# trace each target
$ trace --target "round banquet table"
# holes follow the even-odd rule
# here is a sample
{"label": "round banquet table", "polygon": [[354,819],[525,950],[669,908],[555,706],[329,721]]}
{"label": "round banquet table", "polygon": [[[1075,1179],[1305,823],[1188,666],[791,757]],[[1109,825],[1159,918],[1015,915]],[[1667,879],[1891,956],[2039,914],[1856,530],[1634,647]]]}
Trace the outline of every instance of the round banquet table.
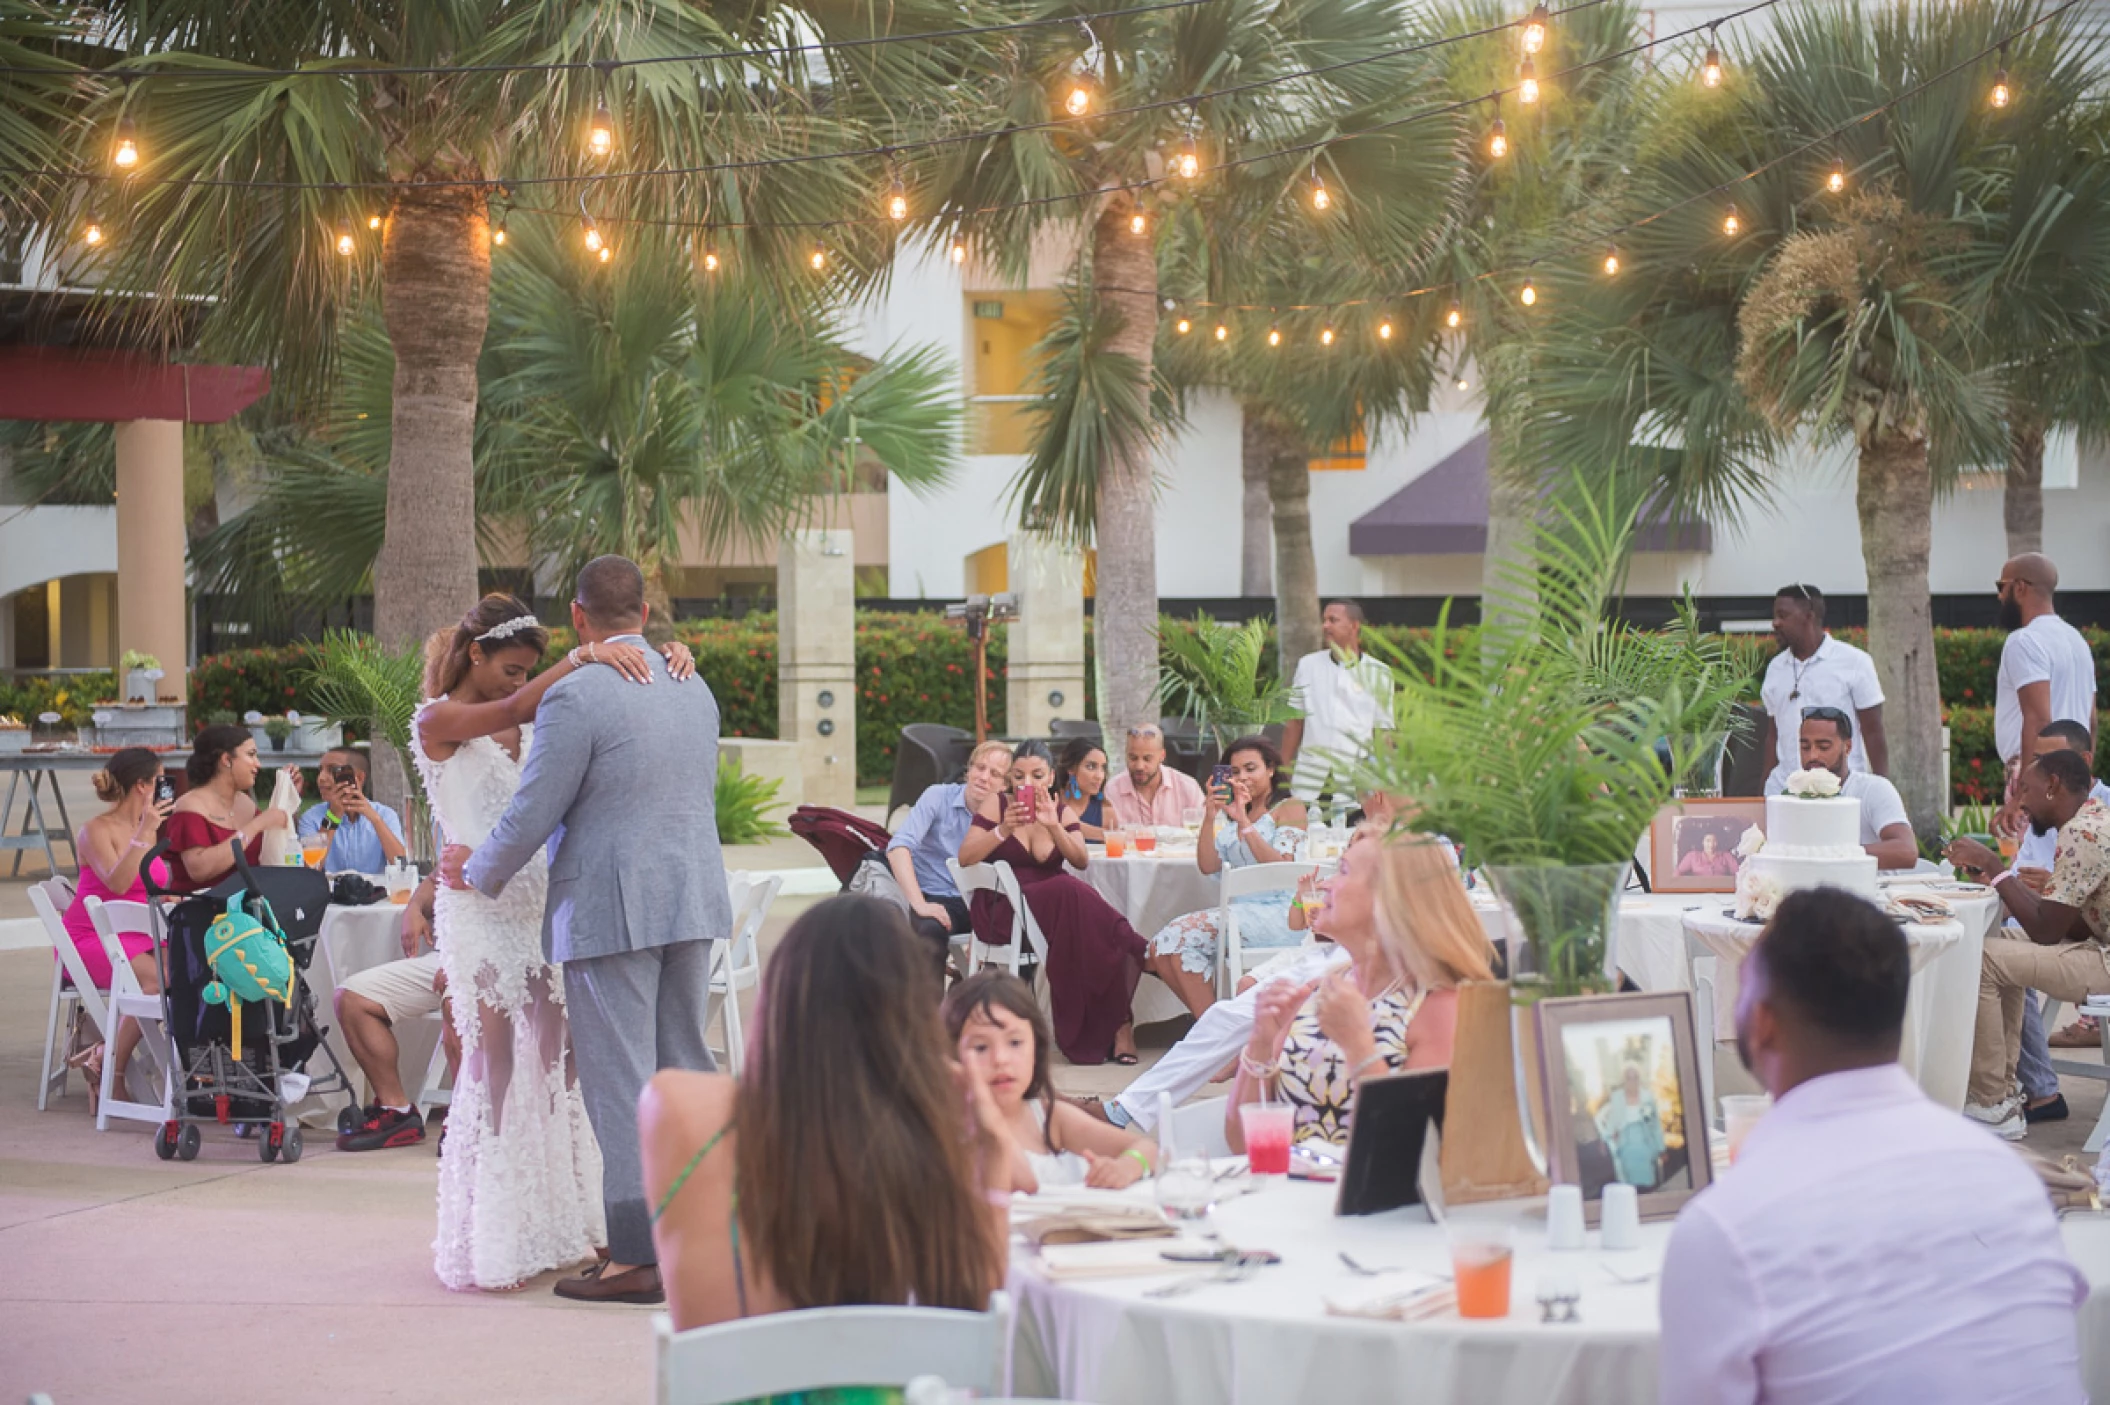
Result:
{"label": "round banquet table", "polygon": [[[1350,1220],[1332,1216],[1333,1186],[1289,1181],[1220,1204],[1213,1218],[1223,1238],[1242,1248],[1274,1250],[1283,1260],[1237,1284],[1212,1284],[1180,1297],[1153,1300],[1145,1292],[1194,1268],[1169,1264],[1166,1275],[1051,1279],[1024,1245],[1015,1250],[1009,1285],[1018,1307],[1013,1392],[1109,1405],[1260,1405],[1412,1399],[1418,1405],[1577,1405],[1657,1399],[1658,1273],[1671,1223],[1643,1224],[1638,1250],[1604,1253],[1593,1230],[1584,1252],[1552,1254],[1544,1246],[1542,1201],[1460,1208],[1453,1218],[1509,1220],[1517,1227],[1510,1317],[1470,1322],[1449,1314],[1410,1324],[1328,1315],[1326,1299],[1362,1300],[1415,1286],[1416,1275],[1449,1272],[1445,1232],[1416,1207]],[[2093,1400],[2110,1403],[2110,1292],[2093,1293],[2079,1311],[2083,1376]],[[2110,1288],[2110,1217],[2078,1214],[2061,1225],[2069,1252],[2093,1287]],[[1577,1323],[1542,1325],[1535,1301],[1537,1279],[1551,1266],[1580,1286]],[[1337,1257],[1344,1248],[1365,1264],[1410,1270],[1374,1278],[1354,1276]],[[1122,1193],[1070,1192],[1064,1201],[1095,1195],[1121,1201]],[[1030,1213],[1034,1198],[1021,1198],[1019,1213]]]}

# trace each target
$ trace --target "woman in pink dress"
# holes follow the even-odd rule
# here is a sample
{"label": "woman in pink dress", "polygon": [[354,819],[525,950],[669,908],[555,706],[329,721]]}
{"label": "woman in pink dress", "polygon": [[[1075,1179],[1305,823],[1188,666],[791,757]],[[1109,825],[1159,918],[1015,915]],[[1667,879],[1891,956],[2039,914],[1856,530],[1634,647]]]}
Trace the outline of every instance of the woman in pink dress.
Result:
{"label": "woman in pink dress", "polygon": [[[164,768],[158,756],[147,748],[133,747],[116,752],[93,778],[94,789],[109,808],[83,825],[74,842],[81,862],[76,895],[62,922],[75,945],[84,969],[99,990],[108,990],[114,972],[86,907],[87,899],[146,902],[142,865],[175,801],[157,794]],[[129,932],[118,939],[142,991],[159,992],[158,968],[148,936]],[[120,1025],[115,1038],[113,1075],[121,1083],[141,1034],[136,1021],[127,1016]],[[80,1060],[91,1072],[91,1106],[99,1080],[102,1051],[99,1045]]]}

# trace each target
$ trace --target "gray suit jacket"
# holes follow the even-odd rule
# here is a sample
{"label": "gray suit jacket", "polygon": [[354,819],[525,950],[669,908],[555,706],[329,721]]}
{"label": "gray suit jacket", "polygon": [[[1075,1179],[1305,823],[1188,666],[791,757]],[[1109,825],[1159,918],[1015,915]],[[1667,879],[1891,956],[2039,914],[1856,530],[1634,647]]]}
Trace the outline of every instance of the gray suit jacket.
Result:
{"label": "gray suit jacket", "polygon": [[557,962],[730,936],[731,915],[713,809],[720,718],[713,694],[700,676],[676,684],[653,653],[653,684],[634,684],[607,667],[593,666],[562,678],[542,697],[520,788],[492,834],[464,867],[468,884],[494,898],[540,846],[550,844],[550,867],[543,940],[548,958]]}

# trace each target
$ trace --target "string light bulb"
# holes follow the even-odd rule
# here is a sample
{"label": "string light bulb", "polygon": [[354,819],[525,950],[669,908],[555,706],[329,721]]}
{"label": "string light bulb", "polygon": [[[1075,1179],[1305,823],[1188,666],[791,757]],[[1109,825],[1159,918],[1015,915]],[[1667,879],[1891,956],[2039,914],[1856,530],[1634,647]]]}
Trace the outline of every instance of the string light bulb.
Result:
{"label": "string light bulb", "polygon": [[1330,194],[1314,163],[1311,173],[1311,200],[1313,208],[1316,212],[1324,213],[1330,209],[1332,202]]}
{"label": "string light bulb", "polygon": [[1616,247],[1608,248],[1604,257],[1602,266],[1606,276],[1617,276],[1620,270],[1621,264],[1620,258]]}
{"label": "string light bulb", "polygon": [[1322,330],[1319,340],[1322,346],[1329,347],[1333,345],[1335,340],[1335,334],[1332,328],[1327,327]]}
{"label": "string light bulb", "polygon": [[367,225],[370,231],[380,231],[383,222],[382,216],[377,213],[369,215]]}
{"label": "string light bulb", "polygon": [[1740,234],[1742,227],[1740,217],[1733,203],[1729,208],[1722,222],[1723,235],[1733,238]]}
{"label": "string light bulb", "polygon": [[1996,109],[2006,109],[2012,101],[2012,91],[2006,61],[2006,44],[2000,46],[1998,63],[1989,96],[1991,106]]}
{"label": "string light bulb", "polygon": [[1071,117],[1081,117],[1087,115],[1091,107],[1091,93],[1089,85],[1080,74],[1073,78],[1069,91],[1064,100],[1064,109]]}
{"label": "string light bulb", "polygon": [[1527,56],[1520,65],[1518,91],[1519,101],[1527,105],[1538,103],[1540,96],[1540,89],[1533,61]]}
{"label": "string light bulb", "polygon": [[1201,173],[1201,161],[1194,134],[1190,129],[1185,138],[1183,145],[1174,162],[1174,172],[1179,178],[1190,181],[1198,179]]}
{"label": "string light bulb", "polygon": [[1826,177],[1826,189],[1833,194],[1838,194],[1844,191],[1847,180],[1846,173],[1842,163],[1836,161]]}
{"label": "string light bulb", "polygon": [[954,265],[963,265],[968,253],[966,245],[962,239],[955,237],[950,243],[949,256]]}
{"label": "string light bulb", "polygon": [[494,246],[502,247],[507,243],[506,220],[506,215],[502,210],[492,233],[492,242]]}
{"label": "string light bulb", "polygon": [[1175,328],[1177,334],[1183,336],[1187,335],[1191,332],[1192,326],[1190,319],[1183,316],[1176,321]]}
{"label": "string light bulb", "polygon": [[612,257],[612,247],[608,245],[604,244],[599,250],[597,255],[599,262],[605,265],[611,261]]}
{"label": "string light bulb", "polygon": [[135,126],[130,116],[123,116],[117,122],[111,157],[112,164],[121,171],[129,172],[137,168],[140,161],[140,153]]}
{"label": "string light bulb", "polygon": [[809,255],[808,261],[811,268],[816,272],[824,271],[827,263],[827,254],[823,245],[816,243]]}
{"label": "string light bulb", "polygon": [[1509,148],[1505,125],[1502,119],[1496,117],[1491,126],[1488,149],[1490,157],[1498,160],[1507,156]]}
{"label": "string light bulb", "polygon": [[1148,221],[1146,215],[1140,211],[1132,213],[1129,222],[1129,230],[1132,235],[1141,236],[1146,234],[1148,230]]}
{"label": "string light bulb", "polygon": [[615,141],[613,121],[605,99],[599,99],[589,127],[588,138],[589,151],[595,157],[604,159],[611,155]]}
{"label": "string light bulb", "polygon": [[1546,4],[1540,0],[1524,23],[1521,32],[1522,49],[1525,54],[1534,55],[1542,50],[1547,36],[1550,17]]}
{"label": "string light bulb", "polygon": [[1719,88],[1723,82],[1724,72],[1722,61],[1715,39],[1715,30],[1710,29],[1709,43],[1704,55],[1701,70],[1701,80],[1704,87],[1711,89]]}
{"label": "string light bulb", "polygon": [[335,242],[336,251],[340,256],[349,257],[354,253],[356,246],[351,224],[346,218],[338,221]]}
{"label": "string light bulb", "polygon": [[1228,337],[1228,328],[1226,324],[1220,323],[1215,326],[1214,333],[1215,339],[1220,343],[1225,342]]}
{"label": "string light bulb", "polygon": [[1267,335],[1267,342],[1270,347],[1279,347],[1281,340],[1281,334],[1278,327],[1271,326]]}
{"label": "string light bulb", "polygon": [[1095,33],[1088,22],[1080,19],[1079,24],[1086,47],[1071,75],[1069,86],[1063,102],[1064,109],[1072,118],[1081,118],[1090,112],[1093,101],[1094,80],[1101,55],[1101,49]]}
{"label": "string light bulb", "polygon": [[1445,321],[1447,328],[1455,330],[1462,326],[1462,309],[1455,301],[1450,307],[1446,315]]}
{"label": "string light bulb", "polygon": [[721,258],[713,245],[706,243],[701,262],[705,273],[717,273],[721,266]]}
{"label": "string light bulb", "polygon": [[606,246],[606,242],[594,221],[589,217],[585,222],[583,237],[584,245],[589,252],[600,253]]}
{"label": "string light bulb", "polygon": [[1380,340],[1389,341],[1394,333],[1393,325],[1389,320],[1381,321],[1377,329],[1377,334]]}
{"label": "string light bulb", "polygon": [[1526,307],[1534,306],[1538,299],[1538,295],[1533,281],[1528,276],[1519,293],[1519,301]]}
{"label": "string light bulb", "polygon": [[105,242],[106,233],[98,218],[91,213],[86,222],[82,234],[82,242],[89,247],[98,247]]}
{"label": "string light bulb", "polygon": [[906,221],[909,213],[909,203],[903,183],[897,173],[892,182],[887,204],[888,217],[896,222]]}

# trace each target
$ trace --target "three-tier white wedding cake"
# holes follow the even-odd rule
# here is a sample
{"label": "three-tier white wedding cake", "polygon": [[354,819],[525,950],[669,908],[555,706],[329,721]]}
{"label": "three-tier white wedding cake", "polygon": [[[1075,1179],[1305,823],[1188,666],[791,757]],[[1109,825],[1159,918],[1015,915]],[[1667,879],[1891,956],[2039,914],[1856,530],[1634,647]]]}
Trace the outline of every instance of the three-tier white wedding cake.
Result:
{"label": "three-tier white wedding cake", "polygon": [[1839,778],[1827,770],[1793,772],[1782,794],[1767,798],[1764,836],[1748,832],[1737,850],[1743,857],[1737,881],[1737,915],[1768,918],[1774,906],[1789,892],[1822,886],[1839,887],[1871,899],[1878,897],[1877,860],[1860,844],[1861,801],[1839,793]]}

